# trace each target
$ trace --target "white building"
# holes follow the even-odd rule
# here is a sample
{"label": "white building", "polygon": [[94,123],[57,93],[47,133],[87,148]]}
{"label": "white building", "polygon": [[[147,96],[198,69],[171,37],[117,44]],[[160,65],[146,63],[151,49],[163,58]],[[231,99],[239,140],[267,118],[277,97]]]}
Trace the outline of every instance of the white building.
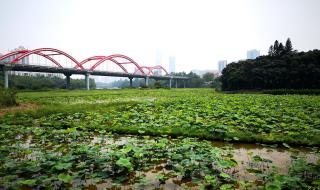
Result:
{"label": "white building", "polygon": [[260,51],[255,49],[251,49],[253,50],[248,50],[247,53],[247,59],[255,59],[260,56]]}
{"label": "white building", "polygon": [[171,73],[175,73],[176,72],[175,69],[175,61],[176,61],[174,56],[170,56],[169,59],[169,71],[167,72]]}
{"label": "white building", "polygon": [[218,62],[218,71],[221,73],[223,69],[227,66],[227,60],[221,60],[219,61]]}

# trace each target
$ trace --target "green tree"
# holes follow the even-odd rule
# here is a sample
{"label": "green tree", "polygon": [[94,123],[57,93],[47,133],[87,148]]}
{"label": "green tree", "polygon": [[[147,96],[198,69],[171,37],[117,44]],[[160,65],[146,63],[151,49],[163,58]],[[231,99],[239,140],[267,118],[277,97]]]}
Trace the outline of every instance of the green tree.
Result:
{"label": "green tree", "polygon": [[[9,84],[10,88],[23,89],[29,89],[33,90],[48,89],[65,88],[65,86],[66,82],[64,78],[39,75],[24,76],[18,75],[13,75],[15,74],[9,76]],[[85,80],[81,79],[72,79],[71,82],[71,88],[85,88]],[[94,79],[90,79],[90,88],[95,88],[96,86]],[[0,83],[4,83],[3,82],[0,77]]]}
{"label": "green tree", "polygon": [[274,45],[271,45],[269,48],[268,55],[271,56],[282,56],[287,54],[291,54],[293,51],[294,53],[292,43],[289,37],[286,42],[285,46],[277,40],[274,43]]}
{"label": "green tree", "polygon": [[284,47],[286,53],[291,53],[293,50],[292,42],[291,42],[290,38],[288,38],[285,45],[285,49]]}
{"label": "green tree", "polygon": [[162,88],[162,85],[160,81],[156,81],[154,84],[154,87],[157,89]]}
{"label": "green tree", "polygon": [[221,90],[221,83],[220,78],[214,78],[212,85],[212,87],[216,89],[217,90]]}
{"label": "green tree", "polygon": [[274,56],[276,56],[278,52],[279,48],[279,43],[277,39],[274,43],[273,48],[274,52],[273,50],[274,54]]}
{"label": "green tree", "polygon": [[269,48],[268,55],[270,56],[274,56],[274,48],[272,44]]}
{"label": "green tree", "polygon": [[281,56],[285,54],[285,50],[283,45],[284,44],[280,43],[277,50],[277,56]]}
{"label": "green tree", "polygon": [[237,90],[250,90],[273,89],[320,89],[320,50],[314,50],[312,51],[295,53],[293,54],[287,54],[284,56],[261,56],[255,60],[240,61],[236,63],[231,63],[223,70],[221,78],[222,85],[222,89],[230,91]]}
{"label": "green tree", "polygon": [[205,73],[202,78],[203,78],[204,81],[207,82],[213,81],[214,77],[214,74],[212,73],[207,72],[209,73]]}
{"label": "green tree", "polygon": [[210,72],[206,73],[202,76],[203,81],[203,85],[201,86],[206,87],[212,87],[213,85],[214,78],[214,74],[212,73],[208,73]]}

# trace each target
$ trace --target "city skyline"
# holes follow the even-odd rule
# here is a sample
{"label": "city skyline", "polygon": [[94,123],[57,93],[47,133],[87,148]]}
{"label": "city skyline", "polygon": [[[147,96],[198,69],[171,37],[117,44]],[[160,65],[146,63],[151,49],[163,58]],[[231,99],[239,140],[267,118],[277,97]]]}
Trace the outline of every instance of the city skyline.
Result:
{"label": "city skyline", "polygon": [[[193,69],[218,69],[217,62],[221,59],[226,59],[230,62],[236,61],[246,58],[246,51],[250,49],[259,49],[261,55],[267,54],[268,48],[275,40],[284,41],[290,36],[294,48],[300,51],[306,51],[320,48],[320,39],[316,37],[320,30],[318,20],[320,13],[317,9],[320,5],[320,1],[312,0],[303,1],[295,0],[286,0],[282,1],[270,0],[255,1],[249,0],[205,1],[158,1],[152,2],[141,0],[135,2],[127,1],[73,1],[50,0],[38,1],[33,0],[27,1],[5,0],[0,2],[0,20],[2,27],[0,34],[0,53],[6,53],[6,51],[22,45],[29,49],[34,49],[44,47],[51,47],[63,50],[73,55],[79,60],[96,55],[107,55],[118,53],[127,55],[142,65],[152,66],[156,65],[154,52],[161,51],[162,65],[168,69],[168,61],[167,57],[172,55],[176,57],[176,72],[188,72]],[[118,14],[120,10],[123,14]],[[163,10],[167,14],[162,14]]]}

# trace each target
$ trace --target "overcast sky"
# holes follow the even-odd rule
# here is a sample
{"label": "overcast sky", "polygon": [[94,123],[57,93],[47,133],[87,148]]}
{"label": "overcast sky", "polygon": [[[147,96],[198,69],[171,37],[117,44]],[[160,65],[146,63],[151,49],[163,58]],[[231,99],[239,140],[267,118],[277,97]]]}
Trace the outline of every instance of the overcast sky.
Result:
{"label": "overcast sky", "polygon": [[169,56],[176,56],[176,71],[188,71],[192,69],[217,69],[217,61],[225,59],[229,62],[246,58],[246,51],[250,49],[258,49],[262,54],[266,54],[270,45],[277,39],[284,42],[289,36],[293,43],[294,48],[303,51],[314,49],[320,49],[320,0],[85,0],[0,0],[0,54],[22,45],[29,49],[44,47],[51,47],[60,49],[76,57],[79,61],[87,57],[95,55],[107,55],[118,53],[127,55],[135,60],[141,65],[153,66],[157,63],[156,58],[161,56],[161,64],[168,69]]}

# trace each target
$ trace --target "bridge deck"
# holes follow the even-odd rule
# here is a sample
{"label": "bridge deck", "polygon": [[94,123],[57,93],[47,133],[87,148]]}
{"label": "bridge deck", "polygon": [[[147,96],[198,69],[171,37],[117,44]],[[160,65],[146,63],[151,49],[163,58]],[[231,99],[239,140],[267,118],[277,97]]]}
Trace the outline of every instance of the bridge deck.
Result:
{"label": "bridge deck", "polygon": [[34,72],[55,73],[59,73],[67,75],[77,74],[84,75],[88,75],[86,74],[97,76],[111,76],[118,77],[139,78],[148,78],[146,77],[153,79],[167,79],[167,80],[172,79],[176,79],[185,80],[189,78],[187,77],[175,76],[167,76],[169,75],[163,76],[152,76],[137,74],[125,73],[119,72],[99,71],[82,70],[78,69],[70,68],[61,68],[57,67],[39,66],[34,65],[18,64],[11,64],[0,62],[0,69],[3,70],[13,71]]}

